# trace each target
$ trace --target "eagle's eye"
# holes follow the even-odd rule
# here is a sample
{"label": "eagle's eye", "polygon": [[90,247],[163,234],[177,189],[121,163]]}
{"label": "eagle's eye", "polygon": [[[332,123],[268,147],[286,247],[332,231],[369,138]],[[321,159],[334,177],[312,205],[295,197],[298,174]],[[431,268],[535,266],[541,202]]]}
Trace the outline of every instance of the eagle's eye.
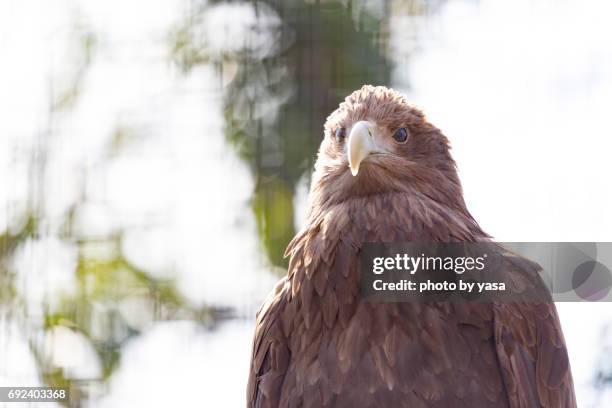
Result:
{"label": "eagle's eye", "polygon": [[408,133],[406,129],[407,128],[398,128],[393,135],[394,140],[399,143],[403,143],[407,141],[408,137]]}
{"label": "eagle's eye", "polygon": [[337,139],[340,141],[344,140],[344,139],[346,136],[346,128],[342,127],[340,127],[336,129],[335,134],[336,139]]}

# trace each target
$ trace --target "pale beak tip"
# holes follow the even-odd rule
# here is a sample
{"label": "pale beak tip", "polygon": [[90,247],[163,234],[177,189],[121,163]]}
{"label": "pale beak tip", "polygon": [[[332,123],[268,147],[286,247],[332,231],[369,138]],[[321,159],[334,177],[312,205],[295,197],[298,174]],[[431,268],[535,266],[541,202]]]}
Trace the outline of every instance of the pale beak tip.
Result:
{"label": "pale beak tip", "polygon": [[368,122],[360,121],[354,125],[350,132],[347,144],[348,149],[347,152],[348,163],[353,176],[357,176],[362,161],[374,150],[374,146],[371,133],[369,128],[370,126]]}

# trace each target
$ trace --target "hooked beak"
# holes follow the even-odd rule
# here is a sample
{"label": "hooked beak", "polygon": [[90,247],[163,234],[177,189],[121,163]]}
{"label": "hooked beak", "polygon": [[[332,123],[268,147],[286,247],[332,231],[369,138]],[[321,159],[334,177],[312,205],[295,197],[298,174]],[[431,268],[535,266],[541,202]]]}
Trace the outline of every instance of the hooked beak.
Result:
{"label": "hooked beak", "polygon": [[348,159],[352,176],[357,176],[361,162],[371,153],[377,151],[370,128],[372,127],[368,121],[360,121],[355,123],[352,128],[348,138]]}

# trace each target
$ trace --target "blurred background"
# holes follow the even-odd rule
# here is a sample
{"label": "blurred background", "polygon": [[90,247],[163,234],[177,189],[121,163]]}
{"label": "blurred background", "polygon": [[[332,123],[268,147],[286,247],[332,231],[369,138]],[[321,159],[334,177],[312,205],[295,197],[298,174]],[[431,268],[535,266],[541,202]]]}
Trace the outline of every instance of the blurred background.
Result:
{"label": "blurred background", "polygon": [[[0,9],[0,386],[71,386],[73,407],[243,407],[255,311],[287,266],[282,256],[286,244],[302,225],[312,167],[325,118],[347,94],[364,84],[385,84],[404,92],[451,140],[470,209],[485,230],[501,241],[612,241],[612,164],[608,156],[612,146],[612,6],[608,1],[560,0],[337,0],[204,1],[200,0],[1,0]],[[558,305],[570,352],[580,407],[604,407],[612,405],[612,308],[607,304],[564,303]]]}

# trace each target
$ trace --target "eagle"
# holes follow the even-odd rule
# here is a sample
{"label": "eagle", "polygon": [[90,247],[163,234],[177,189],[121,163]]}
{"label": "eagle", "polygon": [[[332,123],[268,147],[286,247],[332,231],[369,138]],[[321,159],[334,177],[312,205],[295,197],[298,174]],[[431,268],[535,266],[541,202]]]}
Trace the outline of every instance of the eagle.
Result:
{"label": "eagle", "polygon": [[327,119],[313,174],[305,226],[290,242],[284,255],[289,257],[288,274],[280,280],[257,314],[247,391],[247,407],[435,407],[564,408],[577,406],[567,351],[554,302],[367,302],[360,295],[360,253],[366,242],[482,242],[491,240],[468,211],[447,137],[398,91],[385,87],[367,85],[349,95]]}

